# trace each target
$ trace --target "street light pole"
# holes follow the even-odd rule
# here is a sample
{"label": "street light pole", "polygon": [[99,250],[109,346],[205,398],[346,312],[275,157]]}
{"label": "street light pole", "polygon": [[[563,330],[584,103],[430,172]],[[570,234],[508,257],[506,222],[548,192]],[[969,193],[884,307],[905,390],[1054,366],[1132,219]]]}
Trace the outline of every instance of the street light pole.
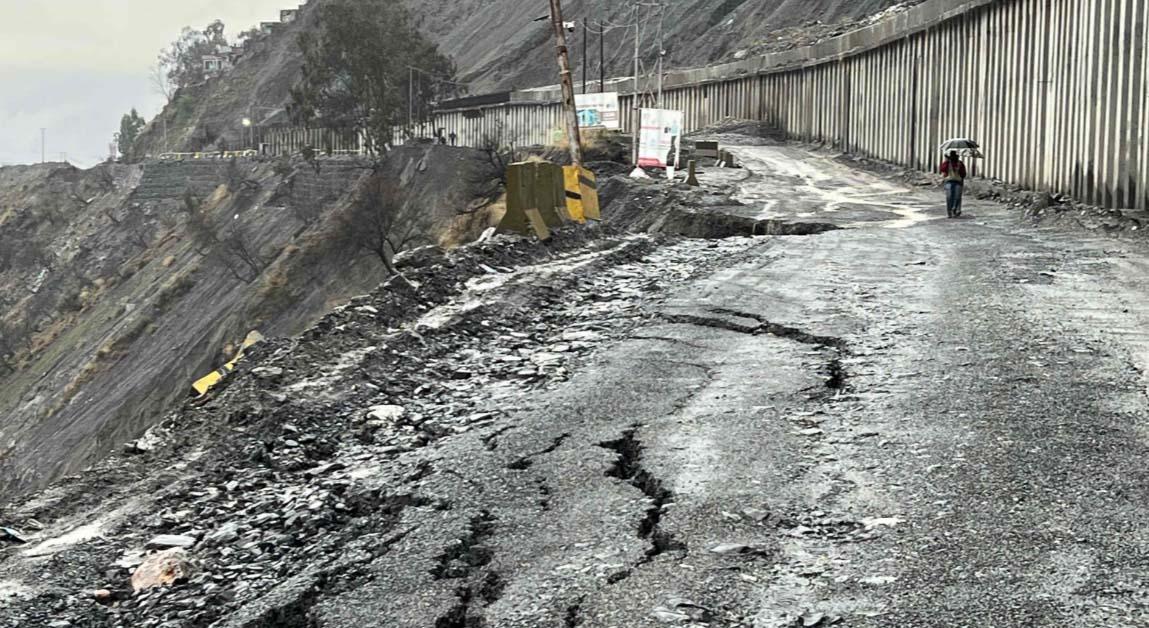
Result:
{"label": "street light pole", "polygon": [[555,32],[562,89],[564,110],[564,114],[572,164],[576,166],[582,166],[582,157],[581,142],[572,76],[569,60],[569,53],[566,40],[564,21],[562,15],[561,0],[550,0],[552,26]]}

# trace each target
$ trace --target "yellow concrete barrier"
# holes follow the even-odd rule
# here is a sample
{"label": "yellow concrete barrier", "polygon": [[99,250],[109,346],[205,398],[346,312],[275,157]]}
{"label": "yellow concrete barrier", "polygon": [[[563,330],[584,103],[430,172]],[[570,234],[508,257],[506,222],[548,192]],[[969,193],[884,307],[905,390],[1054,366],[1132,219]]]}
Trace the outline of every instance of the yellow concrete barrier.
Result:
{"label": "yellow concrete barrier", "polygon": [[194,391],[201,397],[205,395],[221,382],[227,375],[234,371],[235,367],[244,354],[245,350],[258,343],[264,341],[264,336],[257,331],[253,331],[248,334],[234,358],[229,362],[223,366],[209,374],[195,381],[192,386]]}
{"label": "yellow concrete barrier", "polygon": [[566,206],[571,219],[581,224],[585,224],[586,218],[583,206],[583,196],[582,187],[580,183],[580,169],[574,166],[566,166],[563,168],[564,176],[564,186]]}
{"label": "yellow concrete barrier", "polygon": [[535,179],[537,207],[548,228],[552,230],[562,228],[571,218],[567,211],[563,181],[563,172],[562,167],[552,163],[538,161],[535,165]]}
{"label": "yellow concrete barrier", "polygon": [[597,179],[595,174],[588,169],[582,168],[579,174],[579,184],[582,196],[582,208],[585,218],[597,221],[601,220],[601,216],[597,186]]}
{"label": "yellow concrete barrier", "polygon": [[498,230],[526,235],[533,232],[542,240],[550,239],[551,231],[565,225],[568,220],[562,171],[559,166],[545,162],[523,162],[510,165],[507,172],[507,210]]}

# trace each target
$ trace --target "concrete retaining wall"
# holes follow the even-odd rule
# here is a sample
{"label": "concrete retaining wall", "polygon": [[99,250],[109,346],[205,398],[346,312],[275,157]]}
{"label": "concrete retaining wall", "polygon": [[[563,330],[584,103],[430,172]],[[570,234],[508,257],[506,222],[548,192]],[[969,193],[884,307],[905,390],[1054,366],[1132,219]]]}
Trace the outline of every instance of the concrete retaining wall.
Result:
{"label": "concrete retaining wall", "polygon": [[[814,46],[735,63],[668,74],[663,106],[685,111],[688,130],[695,130],[729,117],[764,120],[798,140],[819,142],[928,171],[940,163],[939,144],[952,136],[971,137],[981,142],[987,159],[978,163],[978,174],[1068,195],[1103,206],[1149,210],[1149,50],[1145,31],[1149,8],[1147,0],[970,0],[956,5],[952,0],[931,0],[895,17]],[[477,108],[438,112],[435,125],[456,131],[462,144],[480,146],[487,135],[520,145],[552,143],[561,121],[557,98],[545,92],[532,92],[528,98]],[[633,95],[623,95],[624,129],[633,129]]]}

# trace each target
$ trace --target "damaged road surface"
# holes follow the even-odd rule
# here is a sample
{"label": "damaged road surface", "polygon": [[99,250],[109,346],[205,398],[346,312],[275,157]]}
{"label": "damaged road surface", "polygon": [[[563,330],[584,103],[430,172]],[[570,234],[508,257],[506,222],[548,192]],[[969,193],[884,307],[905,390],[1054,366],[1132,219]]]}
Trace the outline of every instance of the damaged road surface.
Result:
{"label": "damaged road surface", "polygon": [[[296,340],[270,342],[215,399],[175,414],[152,434],[165,444],[146,454],[110,460],[81,477],[5,510],[0,586],[0,626],[424,627],[827,626],[1149,626],[1145,366],[1149,250],[1140,242],[1027,226],[1000,207],[968,200],[965,220],[946,220],[939,190],[907,188],[793,147],[736,148],[748,171],[706,174],[735,190],[747,218],[842,226],[812,235],[700,240],[609,235],[541,246],[506,239],[475,246],[343,307]],[[172,585],[133,587],[132,573],[160,553],[178,569]]]}

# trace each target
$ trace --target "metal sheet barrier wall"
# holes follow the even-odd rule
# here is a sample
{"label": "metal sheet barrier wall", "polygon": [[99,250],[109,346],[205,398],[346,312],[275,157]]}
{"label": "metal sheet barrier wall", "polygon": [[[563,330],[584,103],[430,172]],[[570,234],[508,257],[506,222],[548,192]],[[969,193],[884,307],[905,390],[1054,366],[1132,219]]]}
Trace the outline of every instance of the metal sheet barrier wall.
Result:
{"label": "metal sheet barrier wall", "polygon": [[[811,48],[765,56],[754,71],[735,68],[742,75],[724,79],[721,67],[684,72],[683,76],[704,79],[667,89],[663,107],[685,111],[687,130],[695,130],[729,117],[763,120],[798,140],[823,143],[924,170],[933,169],[941,159],[936,148],[948,137],[970,136],[982,143],[987,159],[978,162],[978,173],[1033,188],[1059,192],[1106,207],[1149,209],[1149,55],[1146,36],[1147,0],[968,0],[956,6],[952,0],[929,0],[896,18]],[[517,145],[552,143],[561,122],[558,102],[509,103],[470,111],[440,111],[435,125],[457,132],[461,144],[479,146],[484,135],[508,137]],[[634,128],[633,95],[621,96],[624,132]]]}

